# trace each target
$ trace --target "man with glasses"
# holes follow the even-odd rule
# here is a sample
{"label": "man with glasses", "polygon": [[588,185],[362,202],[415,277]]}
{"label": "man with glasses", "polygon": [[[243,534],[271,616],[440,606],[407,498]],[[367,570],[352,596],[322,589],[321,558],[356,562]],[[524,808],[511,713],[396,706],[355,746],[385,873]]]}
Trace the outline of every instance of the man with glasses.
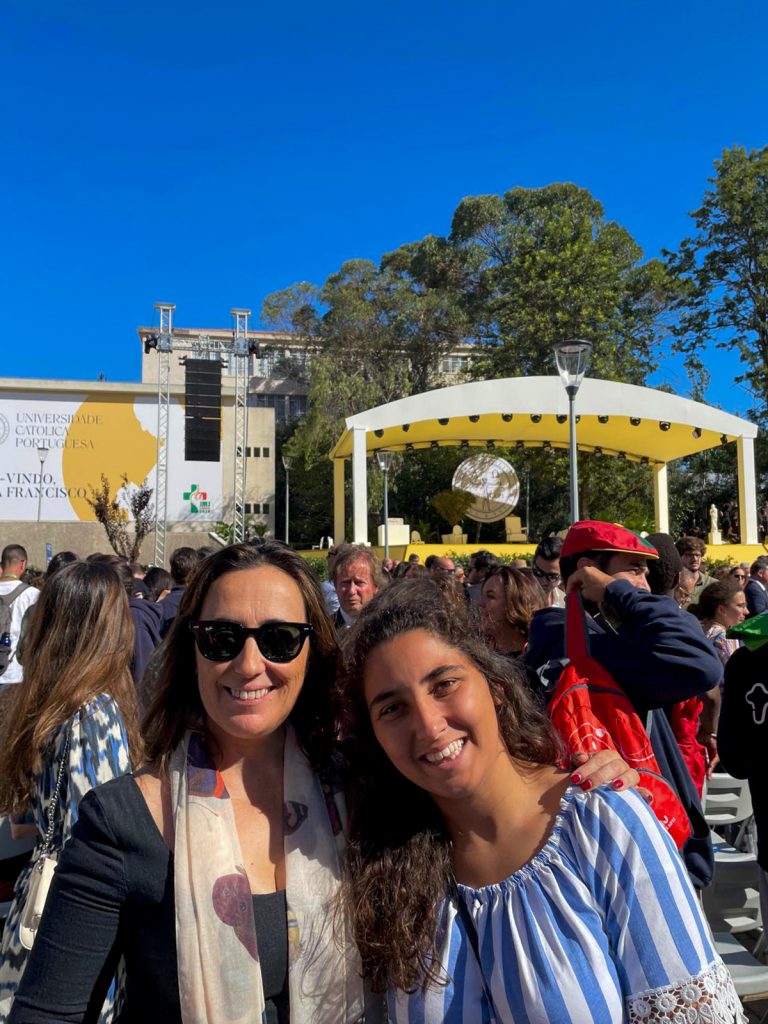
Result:
{"label": "man with glasses", "polygon": [[532,565],[532,571],[545,596],[545,602],[548,607],[564,607],[565,601],[565,592],[561,589],[560,558],[563,540],[556,536],[551,536],[543,539],[538,545],[534,554]]}
{"label": "man with glasses", "polygon": [[432,578],[450,574],[454,574],[456,569],[455,563],[451,558],[442,556],[432,555],[427,558],[425,565]]}

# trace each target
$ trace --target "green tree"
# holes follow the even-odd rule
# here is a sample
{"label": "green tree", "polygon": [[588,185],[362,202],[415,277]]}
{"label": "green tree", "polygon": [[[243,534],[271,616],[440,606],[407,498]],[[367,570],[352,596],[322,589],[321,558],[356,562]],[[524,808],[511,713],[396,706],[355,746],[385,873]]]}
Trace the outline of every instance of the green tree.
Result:
{"label": "green tree", "polygon": [[677,303],[679,318],[674,328],[677,348],[686,355],[689,372],[701,391],[708,380],[705,367],[706,346],[710,344],[737,354],[745,371],[734,378],[746,384],[762,412],[768,408],[768,148],[748,151],[741,146],[723,150],[722,157],[715,162],[715,172],[704,195],[702,206],[691,214],[696,231],[682,241],[676,253],[665,253],[670,271],[682,279],[685,287]]}
{"label": "green tree", "polygon": [[603,206],[587,191],[567,182],[538,189],[515,188],[502,195],[477,196],[463,199],[454,214],[450,242],[465,267],[463,302],[477,338],[483,343],[483,358],[474,362],[474,374],[480,378],[553,373],[553,344],[571,338],[583,337],[593,342],[589,375],[641,384],[656,365],[656,354],[664,329],[664,313],[676,292],[674,278],[658,259],[642,263],[642,251],[626,229],[604,217]]}

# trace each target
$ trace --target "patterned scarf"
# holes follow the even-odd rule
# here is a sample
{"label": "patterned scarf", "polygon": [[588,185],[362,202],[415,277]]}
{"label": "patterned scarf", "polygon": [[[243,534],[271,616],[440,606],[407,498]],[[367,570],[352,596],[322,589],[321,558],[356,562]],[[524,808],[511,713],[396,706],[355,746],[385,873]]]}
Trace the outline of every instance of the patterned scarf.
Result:
{"label": "patterned scarf", "polygon": [[[220,773],[216,770],[200,733],[188,733],[171,761],[171,786],[175,831],[175,902],[178,973],[183,1024],[250,1024],[264,1020],[264,999],[251,892],[240,849],[232,804]],[[344,847],[345,809],[339,788],[317,778],[299,748],[292,728],[287,726],[284,753],[284,840],[289,951],[290,1017],[292,1024],[351,1024],[365,1019],[365,1000],[358,955],[347,926],[332,905],[338,891]]]}

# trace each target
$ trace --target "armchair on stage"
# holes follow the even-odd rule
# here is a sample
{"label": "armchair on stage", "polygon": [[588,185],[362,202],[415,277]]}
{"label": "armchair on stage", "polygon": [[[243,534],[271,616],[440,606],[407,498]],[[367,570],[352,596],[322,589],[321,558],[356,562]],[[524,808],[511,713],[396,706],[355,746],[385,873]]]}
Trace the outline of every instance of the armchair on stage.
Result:
{"label": "armchair on stage", "polygon": [[[411,539],[410,526],[404,523],[403,518],[393,518],[389,517],[387,521],[388,525],[389,539],[389,545],[408,545]],[[385,528],[383,524],[378,526],[378,546],[384,547],[385,543]]]}
{"label": "armchair on stage", "polygon": [[509,516],[504,518],[505,528],[505,535],[506,543],[526,543],[528,539],[527,532],[527,527],[522,526],[520,517],[516,516]]}
{"label": "armchair on stage", "polygon": [[445,545],[462,545],[467,544],[468,538],[467,534],[463,533],[461,526],[455,525],[450,534],[441,535],[442,543]]}

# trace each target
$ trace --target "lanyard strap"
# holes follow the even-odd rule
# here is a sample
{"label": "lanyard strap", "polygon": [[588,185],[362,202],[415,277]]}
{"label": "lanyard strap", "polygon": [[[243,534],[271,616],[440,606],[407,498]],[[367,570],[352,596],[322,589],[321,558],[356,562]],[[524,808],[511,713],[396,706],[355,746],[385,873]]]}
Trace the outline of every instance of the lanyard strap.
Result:
{"label": "lanyard strap", "polygon": [[484,973],[480,956],[478,936],[474,922],[464,900],[460,894],[453,870],[450,870],[449,883],[450,894],[457,906],[458,913],[463,925],[475,957],[478,966],[484,993],[491,1016],[491,1023],[500,1020],[495,1005],[489,986]]}

